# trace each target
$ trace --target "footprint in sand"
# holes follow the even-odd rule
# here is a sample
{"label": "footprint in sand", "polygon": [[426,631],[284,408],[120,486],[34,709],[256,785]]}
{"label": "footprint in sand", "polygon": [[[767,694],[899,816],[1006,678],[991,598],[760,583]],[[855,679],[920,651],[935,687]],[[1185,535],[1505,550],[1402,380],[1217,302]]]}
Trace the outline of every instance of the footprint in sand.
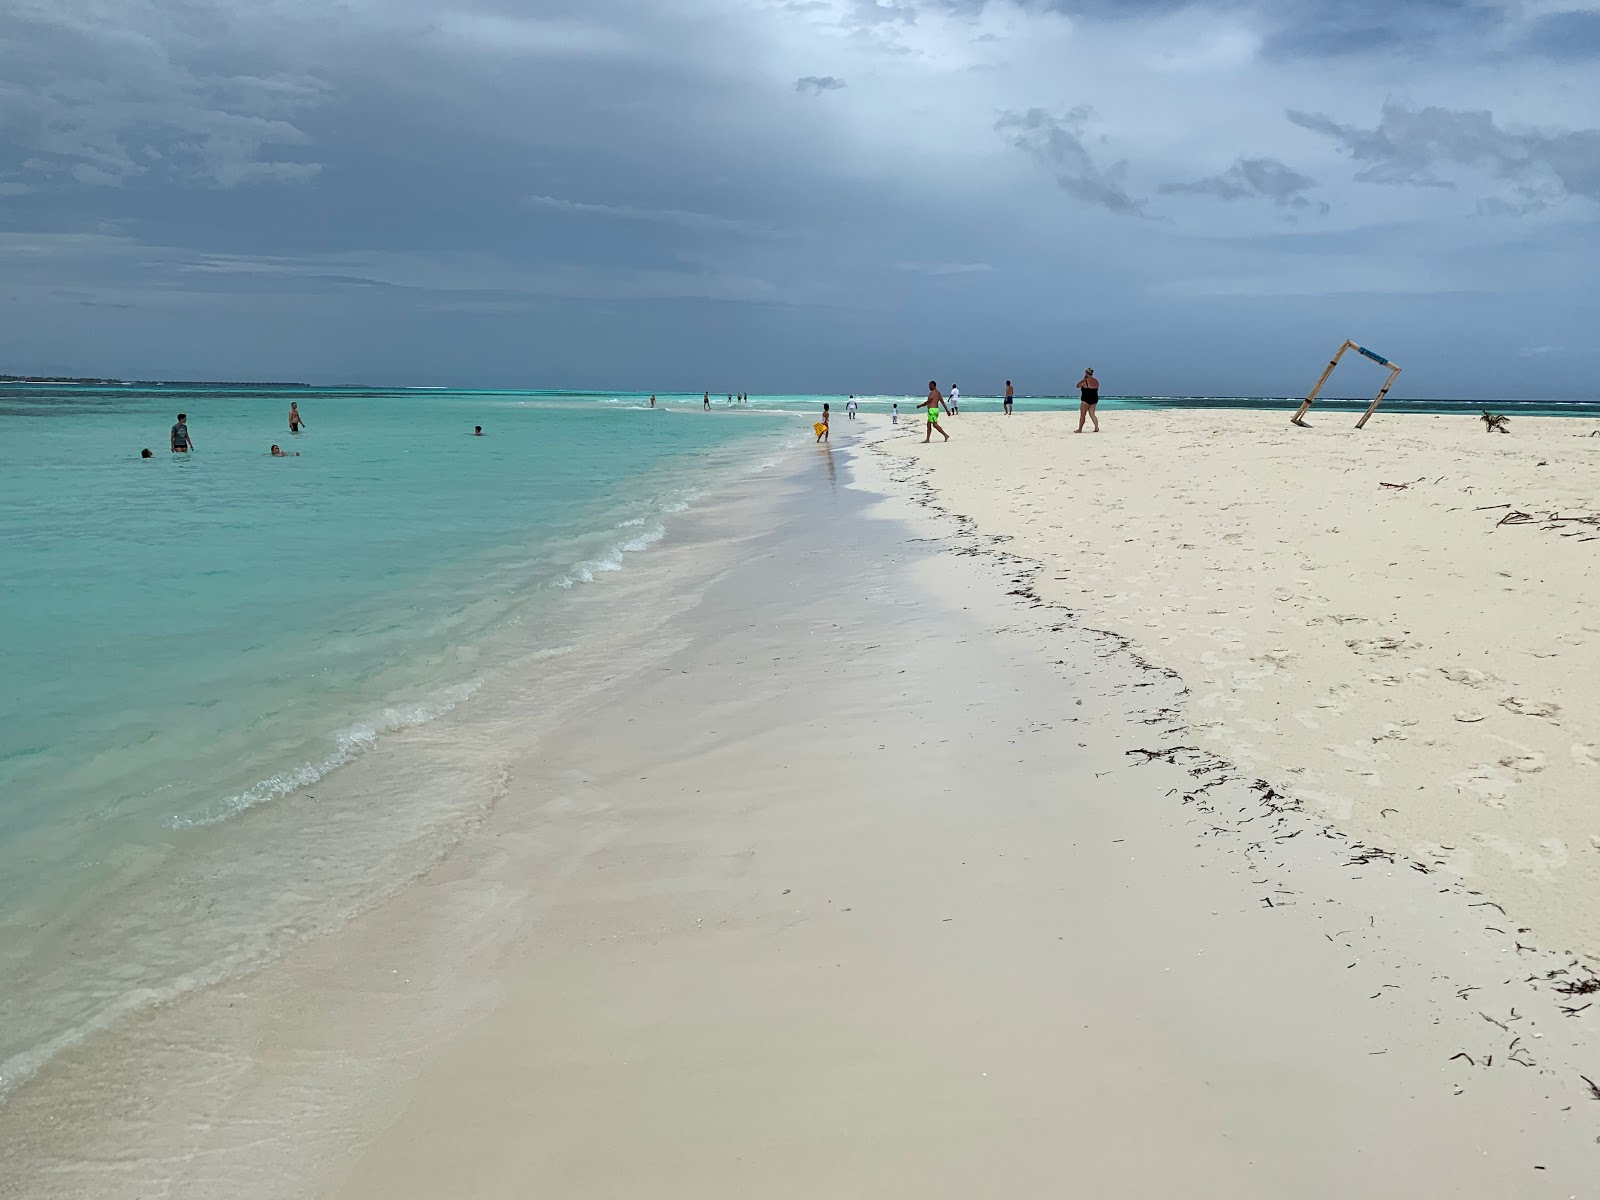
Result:
{"label": "footprint in sand", "polygon": [[1476,710],[1460,710],[1453,714],[1453,719],[1458,722],[1467,724],[1480,722],[1486,719],[1486,714]]}
{"label": "footprint in sand", "polygon": [[1393,653],[1407,653],[1422,649],[1421,643],[1394,637],[1384,637],[1371,639],[1356,639],[1346,640],[1347,647],[1357,654],[1368,656],[1378,656]]}
{"label": "footprint in sand", "polygon": [[1311,618],[1306,624],[1315,625],[1330,622],[1340,625],[1351,623],[1365,623],[1369,619],[1363,616],[1348,614],[1326,614]]}
{"label": "footprint in sand", "polygon": [[1522,774],[1534,774],[1543,771],[1548,763],[1544,754],[1534,751],[1530,751],[1525,753],[1508,755],[1498,760],[1499,765]]}
{"label": "footprint in sand", "polygon": [[1492,764],[1479,764],[1457,775],[1450,777],[1447,782],[1456,789],[1473,793],[1488,806],[1497,809],[1504,808],[1506,799],[1516,780]]}
{"label": "footprint in sand", "polygon": [[1450,681],[1474,688],[1482,688],[1492,683],[1499,682],[1498,678],[1484,672],[1469,668],[1439,668],[1440,672]]}
{"label": "footprint in sand", "polygon": [[1600,765],[1600,749],[1593,744],[1578,743],[1571,745],[1571,756],[1574,762],[1580,765],[1591,766]]}
{"label": "footprint in sand", "polygon": [[1561,711],[1560,706],[1552,702],[1528,700],[1514,696],[1501,699],[1501,706],[1514,713],[1520,715],[1550,719],[1556,717]]}

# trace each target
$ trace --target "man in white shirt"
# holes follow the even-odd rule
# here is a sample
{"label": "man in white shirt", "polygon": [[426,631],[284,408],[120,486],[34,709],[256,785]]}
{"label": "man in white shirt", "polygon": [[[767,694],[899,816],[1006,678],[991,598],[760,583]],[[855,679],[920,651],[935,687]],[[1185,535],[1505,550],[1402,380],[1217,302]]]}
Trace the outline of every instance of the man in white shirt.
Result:
{"label": "man in white shirt", "polygon": [[856,420],[857,404],[852,394],[849,398],[847,404],[847,418],[850,420]]}
{"label": "man in white shirt", "polygon": [[952,385],[947,399],[950,415],[956,415],[959,410],[959,388]]}

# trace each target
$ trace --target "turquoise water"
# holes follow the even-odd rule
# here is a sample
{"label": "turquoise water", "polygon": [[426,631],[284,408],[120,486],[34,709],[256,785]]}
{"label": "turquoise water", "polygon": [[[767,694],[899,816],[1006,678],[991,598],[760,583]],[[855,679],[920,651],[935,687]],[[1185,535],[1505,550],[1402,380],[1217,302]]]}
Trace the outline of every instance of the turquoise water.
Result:
{"label": "turquoise water", "polygon": [[[554,614],[661,537],[674,514],[728,473],[749,470],[804,432],[794,416],[754,411],[699,413],[699,397],[650,412],[634,397],[427,391],[261,391],[0,387],[7,464],[0,483],[0,921],[0,1091],[38,1060],[37,1045],[139,995],[160,996],[165,974],[204,977],[206,965],[172,945],[153,948],[163,915],[128,913],[203,845],[212,854],[245,816],[308,788],[392,734],[446,714],[505,665],[561,649],[545,636]],[[69,958],[105,957],[118,938],[137,967],[98,962],[94,982],[76,977]],[[197,451],[185,457],[167,451],[168,426],[184,410]],[[285,418],[290,398],[300,403],[306,430],[291,437]],[[269,457],[273,441],[299,456]]]}

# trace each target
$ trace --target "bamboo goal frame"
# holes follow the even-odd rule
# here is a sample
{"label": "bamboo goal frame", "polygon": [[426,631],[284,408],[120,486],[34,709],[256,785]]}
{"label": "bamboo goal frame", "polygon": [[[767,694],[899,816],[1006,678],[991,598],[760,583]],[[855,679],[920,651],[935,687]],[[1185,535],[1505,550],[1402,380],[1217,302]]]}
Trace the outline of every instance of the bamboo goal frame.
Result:
{"label": "bamboo goal frame", "polygon": [[1303,427],[1309,427],[1304,420],[1305,415],[1335,369],[1344,353],[1352,349],[1381,365],[1390,368],[1390,373],[1382,387],[1356,424],[1357,429],[1362,429],[1387,394],[1402,369],[1400,366],[1351,340],[1347,339],[1339,348],[1291,420],[1293,424]]}

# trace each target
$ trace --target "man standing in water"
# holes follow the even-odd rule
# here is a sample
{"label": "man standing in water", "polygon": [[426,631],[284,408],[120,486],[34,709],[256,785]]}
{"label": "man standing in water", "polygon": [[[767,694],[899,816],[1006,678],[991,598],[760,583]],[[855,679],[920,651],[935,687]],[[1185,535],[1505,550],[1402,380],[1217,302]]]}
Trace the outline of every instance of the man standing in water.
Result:
{"label": "man standing in water", "polygon": [[1083,432],[1086,418],[1093,421],[1093,432],[1100,432],[1096,410],[1099,397],[1099,383],[1092,368],[1087,370],[1077,386],[1080,390],[1080,420],[1076,432]]}
{"label": "man standing in water", "polygon": [[180,413],[177,418],[177,422],[171,427],[171,450],[175,453],[187,453],[194,448],[186,423],[186,414]]}
{"label": "man standing in water", "polygon": [[656,397],[653,393],[649,400],[649,407],[653,410],[656,406]]}
{"label": "man standing in water", "polygon": [[1005,416],[1011,416],[1013,411],[1013,386],[1011,381],[1007,380],[1005,386],[1005,392],[1003,410]]}
{"label": "man standing in water", "polygon": [[293,434],[297,434],[305,424],[298,410],[297,402],[292,401],[288,416],[289,431]]}
{"label": "man standing in water", "polygon": [[949,434],[938,425],[939,412],[942,407],[947,413],[951,411],[940,392],[935,381],[930,380],[928,399],[917,407],[927,409],[927,433],[924,440],[926,445],[930,440],[932,432],[936,430],[941,433],[945,441],[949,441]]}
{"label": "man standing in water", "polygon": [[708,391],[703,394],[703,411],[710,411],[709,395]]}

